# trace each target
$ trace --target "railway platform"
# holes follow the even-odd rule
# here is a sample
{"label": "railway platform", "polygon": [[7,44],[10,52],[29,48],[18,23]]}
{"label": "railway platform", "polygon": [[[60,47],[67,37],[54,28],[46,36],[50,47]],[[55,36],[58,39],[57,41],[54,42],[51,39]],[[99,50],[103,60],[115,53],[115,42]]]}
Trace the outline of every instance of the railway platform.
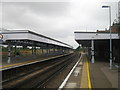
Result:
{"label": "railway platform", "polygon": [[68,75],[59,88],[61,90],[63,87],[63,90],[70,89],[76,90],[77,89],[81,88],[85,88],[90,90],[100,88],[105,89],[103,88],[107,89],[106,88],[112,89],[116,89],[120,88],[118,86],[119,81],[118,83],[119,78],[118,75],[119,74],[118,69],[114,67],[111,69],[109,69],[109,62],[105,62],[97,61],[97,59],[95,63],[91,63],[87,58],[86,54],[82,52],[81,57],[79,60]]}
{"label": "railway platform", "polygon": [[2,66],[1,64],[0,69],[5,69],[14,67],[18,67],[23,65],[35,63],[40,62],[51,59],[59,57],[66,55],[68,54],[64,54],[62,55],[58,55],[48,56],[40,57],[42,56],[37,56],[23,57],[16,57],[15,59],[11,60],[11,63],[7,63],[7,60],[2,60]]}
{"label": "railway platform", "polygon": [[[52,86],[48,84],[52,84],[54,89],[55,88],[59,88],[57,89],[60,90],[73,89],[73,90],[85,88],[86,89],[92,90],[93,89],[100,88],[105,89],[103,88],[115,89],[120,88],[118,84],[119,82],[119,74],[118,69],[114,67],[111,69],[109,69],[109,62],[100,61],[96,60],[95,63],[91,63],[90,59],[89,61],[86,54],[84,53],[79,54],[81,55],[79,59],[79,56],[76,60],[76,64],[73,65],[72,70],[71,68],[64,78],[64,76],[63,74],[66,72],[58,72],[62,75],[60,77],[63,76],[64,79],[60,78],[61,79],[58,79],[62,81],[57,81],[57,79],[52,80],[57,84],[57,82],[59,82],[58,85],[55,87],[51,81],[47,83],[45,83],[49,86],[43,85],[43,86],[51,88]],[[17,67],[21,65],[34,63],[39,62],[44,60],[48,60],[54,58],[64,56],[62,55],[58,55],[60,56],[48,57],[50,58],[46,57],[47,58],[31,61],[27,62],[29,61],[14,64],[8,65],[6,63],[6,65],[2,67],[2,69],[7,68]],[[49,70],[50,72],[48,72],[46,67],[46,75],[49,75],[48,73],[52,73],[51,72],[51,71],[55,69],[53,69]],[[36,71],[34,74],[37,76],[36,72],[40,72],[41,71]],[[71,59],[75,60],[75,56]],[[27,82],[28,79],[23,80],[26,82]],[[60,75],[56,74],[56,77]],[[42,66],[42,64],[37,66]],[[56,64],[57,66],[55,67],[58,67],[58,65]],[[45,75],[41,76],[44,77],[45,76]],[[23,85],[23,87],[27,87],[25,86]],[[61,65],[63,64],[58,63]],[[15,81],[19,81],[19,78],[18,80]],[[49,61],[48,65],[50,63]],[[32,67],[33,66],[29,67],[32,68]],[[63,71],[65,69],[64,67]],[[33,79],[34,75],[33,77],[31,76]],[[67,66],[66,67],[69,69]],[[9,69],[8,72],[9,74]],[[5,77],[8,78],[7,76]],[[66,60],[68,60],[67,58]],[[62,65],[61,67],[63,67]],[[16,68],[15,70],[17,70]],[[24,72],[26,72],[25,70]],[[29,74],[31,75],[33,74]],[[28,77],[29,75],[28,76],[25,77]],[[8,79],[4,79],[6,80]],[[43,72],[43,69],[42,70]],[[24,79],[24,76],[23,77]],[[36,80],[35,81],[36,83]],[[32,83],[31,84],[32,86]],[[29,85],[28,86],[29,88]]]}
{"label": "railway platform", "polygon": [[90,72],[91,78],[92,88],[119,88],[118,85],[119,87],[118,82],[119,84],[118,80],[119,76],[118,68],[113,67],[112,69],[109,69],[109,62],[105,62],[97,61],[93,64],[91,63],[89,63],[90,68]]}

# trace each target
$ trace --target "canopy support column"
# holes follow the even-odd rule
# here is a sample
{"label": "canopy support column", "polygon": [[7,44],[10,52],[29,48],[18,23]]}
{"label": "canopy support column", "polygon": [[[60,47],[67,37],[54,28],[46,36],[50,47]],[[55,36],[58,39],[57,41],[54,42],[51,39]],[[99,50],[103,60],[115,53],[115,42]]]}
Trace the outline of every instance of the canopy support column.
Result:
{"label": "canopy support column", "polygon": [[91,50],[92,59],[91,60],[93,64],[95,60],[94,57],[94,40],[91,40],[92,52]]}
{"label": "canopy support column", "polygon": [[8,44],[8,59],[7,63],[11,63],[11,47],[9,42]]}

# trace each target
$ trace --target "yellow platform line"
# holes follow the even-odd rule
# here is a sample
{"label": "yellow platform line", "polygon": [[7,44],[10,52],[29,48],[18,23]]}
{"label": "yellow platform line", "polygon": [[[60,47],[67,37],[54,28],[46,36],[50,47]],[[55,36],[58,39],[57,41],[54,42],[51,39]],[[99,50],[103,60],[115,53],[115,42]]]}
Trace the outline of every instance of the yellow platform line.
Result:
{"label": "yellow platform line", "polygon": [[91,85],[90,73],[89,68],[88,60],[86,60],[87,73],[88,79],[88,86],[89,90],[91,90],[92,86]]}
{"label": "yellow platform line", "polygon": [[28,61],[26,62],[25,62],[13,64],[8,65],[0,67],[1,69],[13,66],[22,65],[23,64],[32,63],[34,61]]}
{"label": "yellow platform line", "polygon": [[90,74],[88,61],[85,57],[84,61],[85,59],[82,69],[83,67],[82,72],[81,80],[80,87],[81,88],[89,88],[87,89],[92,90],[91,79],[90,78]]}

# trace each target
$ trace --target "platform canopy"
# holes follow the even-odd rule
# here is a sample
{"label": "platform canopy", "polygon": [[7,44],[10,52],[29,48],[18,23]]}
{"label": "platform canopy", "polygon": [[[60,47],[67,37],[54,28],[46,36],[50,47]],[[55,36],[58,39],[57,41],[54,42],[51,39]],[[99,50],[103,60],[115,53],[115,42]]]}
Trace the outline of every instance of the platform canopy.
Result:
{"label": "platform canopy", "polygon": [[[100,41],[109,40],[110,38],[110,33],[108,32],[74,32],[75,34],[75,39],[78,43],[83,45],[84,46],[91,46],[91,40]],[[114,39],[119,39],[118,33],[113,33],[111,34],[112,38],[112,39],[116,40]]]}
{"label": "platform canopy", "polygon": [[70,48],[74,48],[72,46],[57,40],[51,38],[37,33],[33,32],[29,30],[2,30],[1,34],[3,35],[3,40],[2,38],[4,44],[6,41],[24,41],[22,42],[27,41],[31,41],[39,43],[43,43],[47,44],[60,46]]}

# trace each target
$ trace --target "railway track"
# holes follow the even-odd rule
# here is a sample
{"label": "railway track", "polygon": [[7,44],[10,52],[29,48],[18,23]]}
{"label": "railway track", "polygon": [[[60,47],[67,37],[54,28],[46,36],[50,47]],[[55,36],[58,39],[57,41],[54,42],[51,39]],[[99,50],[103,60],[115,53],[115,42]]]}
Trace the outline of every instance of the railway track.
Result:
{"label": "railway track", "polygon": [[76,56],[75,52],[74,54],[67,55],[62,57],[46,61],[42,62],[29,65],[21,66],[22,67],[13,68],[5,70],[3,70],[3,83],[2,81],[3,88],[42,88],[43,84],[44,84],[55,75],[64,68],[70,63],[74,60],[72,59]]}
{"label": "railway track", "polygon": [[66,58],[70,56],[71,55],[73,54],[68,54],[64,56],[63,56],[50,59],[42,61],[41,60],[34,63],[30,63],[23,65],[15,67],[12,67],[5,69],[2,70],[2,78],[3,82],[10,81],[8,80],[12,79],[22,76],[27,74],[25,73],[31,73],[35,71],[36,70],[41,69],[45,67],[55,63],[62,59],[62,58]]}

